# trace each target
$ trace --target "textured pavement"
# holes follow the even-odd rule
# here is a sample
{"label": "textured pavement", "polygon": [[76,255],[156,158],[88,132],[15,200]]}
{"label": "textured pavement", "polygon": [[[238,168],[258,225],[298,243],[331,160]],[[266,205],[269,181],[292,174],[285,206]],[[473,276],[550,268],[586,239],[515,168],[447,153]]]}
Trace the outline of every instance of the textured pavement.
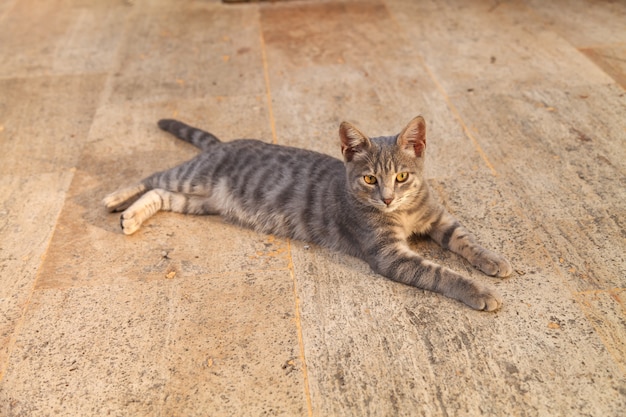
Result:
{"label": "textured pavement", "polygon": [[[615,416],[624,415],[626,399],[626,3],[592,1],[417,1],[409,0],[297,1],[226,4],[213,0],[165,1],[0,0],[0,416]],[[394,134],[419,113],[427,121],[427,169],[431,184],[445,205],[488,247],[509,257],[516,272],[504,281],[491,279],[427,239],[414,241],[414,247],[426,257],[496,287],[503,294],[504,306],[495,313],[479,313],[454,300],[398,284],[372,273],[364,262],[308,244],[256,233],[224,223],[220,218],[158,213],[131,237],[120,233],[117,215],[107,213],[100,201],[110,191],[193,157],[197,151],[156,128],[157,119],[174,117],[210,131],[224,140],[246,137],[311,149],[340,157],[337,128],[346,119],[370,135]]]}

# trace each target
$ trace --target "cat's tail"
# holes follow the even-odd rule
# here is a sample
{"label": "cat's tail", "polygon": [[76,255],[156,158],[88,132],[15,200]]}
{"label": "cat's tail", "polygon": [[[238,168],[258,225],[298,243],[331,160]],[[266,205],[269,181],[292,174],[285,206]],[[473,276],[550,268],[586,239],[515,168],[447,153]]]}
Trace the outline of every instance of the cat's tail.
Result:
{"label": "cat's tail", "polygon": [[190,143],[204,151],[208,150],[212,146],[221,142],[217,137],[212,134],[173,119],[163,119],[158,121],[159,128],[172,134],[178,138]]}

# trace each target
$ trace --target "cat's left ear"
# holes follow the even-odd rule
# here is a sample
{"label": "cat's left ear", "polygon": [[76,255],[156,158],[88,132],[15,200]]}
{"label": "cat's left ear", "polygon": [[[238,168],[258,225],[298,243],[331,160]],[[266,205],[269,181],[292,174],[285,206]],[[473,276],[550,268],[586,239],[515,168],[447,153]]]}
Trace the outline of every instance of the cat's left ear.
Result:
{"label": "cat's left ear", "polygon": [[426,130],[425,121],[422,116],[418,116],[411,120],[401,133],[399,134],[396,142],[398,146],[412,156],[419,157],[423,155],[426,145]]}
{"label": "cat's left ear", "polygon": [[367,149],[372,145],[369,139],[355,127],[351,124],[347,122],[342,122],[339,130],[339,134],[341,141],[341,147],[342,153],[346,162],[352,161],[354,155]]}

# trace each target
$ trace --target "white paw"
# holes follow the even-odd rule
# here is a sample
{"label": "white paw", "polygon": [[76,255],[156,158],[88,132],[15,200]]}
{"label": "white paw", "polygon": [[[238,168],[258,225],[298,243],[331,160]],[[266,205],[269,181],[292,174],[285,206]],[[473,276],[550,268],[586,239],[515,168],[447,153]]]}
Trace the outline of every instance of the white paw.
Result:
{"label": "white paw", "polygon": [[112,212],[117,211],[121,211],[128,207],[135,198],[144,192],[146,187],[141,182],[132,186],[120,189],[108,195],[103,199],[103,203],[108,210]]}
{"label": "white paw", "polygon": [[120,217],[120,225],[124,234],[129,235],[133,234],[141,227],[142,221],[134,213],[127,210]]}

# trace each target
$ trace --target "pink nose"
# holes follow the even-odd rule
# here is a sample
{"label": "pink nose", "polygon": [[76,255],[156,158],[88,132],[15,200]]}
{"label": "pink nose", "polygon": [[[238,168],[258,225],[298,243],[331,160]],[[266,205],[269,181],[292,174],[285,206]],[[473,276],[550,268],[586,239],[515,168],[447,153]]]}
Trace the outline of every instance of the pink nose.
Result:
{"label": "pink nose", "polygon": [[389,206],[393,200],[393,198],[384,198],[383,201],[387,206]]}

